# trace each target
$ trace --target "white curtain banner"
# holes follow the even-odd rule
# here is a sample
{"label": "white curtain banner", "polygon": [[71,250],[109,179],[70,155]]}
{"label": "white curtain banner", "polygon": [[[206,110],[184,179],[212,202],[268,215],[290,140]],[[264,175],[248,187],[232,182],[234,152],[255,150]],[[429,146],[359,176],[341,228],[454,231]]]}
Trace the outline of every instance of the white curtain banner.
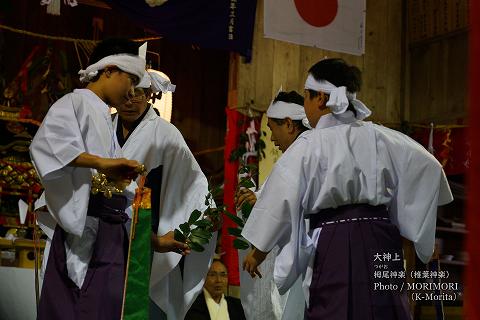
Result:
{"label": "white curtain banner", "polygon": [[365,22],[366,0],[265,0],[264,17],[264,37],[319,48],[332,51],[360,55],[364,54],[365,36]]}

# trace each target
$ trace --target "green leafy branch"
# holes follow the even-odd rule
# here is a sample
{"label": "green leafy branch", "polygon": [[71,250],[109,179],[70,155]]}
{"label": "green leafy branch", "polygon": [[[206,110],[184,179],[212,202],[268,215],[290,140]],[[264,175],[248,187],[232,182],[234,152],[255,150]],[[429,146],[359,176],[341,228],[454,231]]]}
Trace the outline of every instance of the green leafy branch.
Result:
{"label": "green leafy branch", "polygon": [[[237,249],[244,250],[250,248],[249,242],[244,238],[241,235],[243,228],[254,206],[245,200],[240,209],[241,217],[227,212],[224,213],[238,226],[234,228],[228,228],[228,233],[236,238],[233,242],[233,246]],[[236,188],[236,193],[242,188],[251,189],[249,188],[256,187],[252,179],[257,173],[257,165],[253,164],[246,164],[242,163],[239,169],[240,180]]]}
{"label": "green leafy branch", "polygon": [[222,187],[214,187],[207,193],[205,200],[206,209],[203,213],[199,210],[194,210],[187,221],[179,226],[179,228],[174,230],[174,239],[185,243],[194,251],[201,252],[205,250],[204,246],[209,242],[213,235],[218,229],[218,227],[221,223],[221,215],[226,210],[225,206],[216,207],[213,199],[222,192]]}
{"label": "green leafy branch", "polygon": [[237,224],[237,227],[231,227],[227,230],[229,234],[235,237],[233,242],[233,246],[237,249],[244,250],[250,248],[250,244],[246,239],[241,236],[242,231],[244,226],[253,207],[252,205],[246,202],[242,206],[241,210],[242,216],[240,217],[228,212],[225,212],[225,215],[230,218],[233,222]]}

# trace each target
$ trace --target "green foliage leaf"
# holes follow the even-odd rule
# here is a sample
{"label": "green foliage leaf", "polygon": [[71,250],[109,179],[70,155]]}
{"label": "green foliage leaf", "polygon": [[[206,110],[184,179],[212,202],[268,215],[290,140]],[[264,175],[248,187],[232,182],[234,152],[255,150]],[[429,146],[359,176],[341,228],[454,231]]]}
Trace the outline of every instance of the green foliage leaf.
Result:
{"label": "green foliage leaf", "polygon": [[190,227],[188,223],[186,222],[184,223],[183,223],[179,226],[181,231],[186,235],[186,234],[190,233]]}
{"label": "green foliage leaf", "polygon": [[226,215],[235,223],[239,226],[243,228],[244,224],[243,220],[239,217],[228,212],[224,212],[225,214]]}
{"label": "green foliage leaf", "polygon": [[208,228],[213,226],[213,223],[210,221],[206,219],[201,219],[203,220],[199,220],[193,223],[193,225],[204,228]]}
{"label": "green foliage leaf", "polygon": [[247,178],[249,179],[242,179],[239,184],[240,187],[243,187],[248,189],[254,187],[255,187],[255,185],[253,181],[250,180],[252,179]]}
{"label": "green foliage leaf", "polygon": [[233,235],[231,236],[241,237],[241,235],[242,229],[236,228],[228,228],[228,234]]}
{"label": "green foliage leaf", "polygon": [[244,240],[236,238],[233,242],[233,246],[237,249],[243,250],[251,248],[248,242]]}
{"label": "green foliage leaf", "polygon": [[191,214],[189,220],[188,219],[188,224],[192,224],[199,219],[202,214],[202,212],[198,210],[194,210]]}
{"label": "green foliage leaf", "polygon": [[189,245],[190,249],[197,252],[202,252],[206,249],[201,245],[199,244],[194,242],[190,242]]}
{"label": "green foliage leaf", "polygon": [[249,171],[248,167],[244,166],[243,166],[239,168],[238,173],[240,174],[244,174],[249,172]]}
{"label": "green foliage leaf", "polygon": [[177,241],[184,242],[186,241],[186,237],[184,235],[180,230],[176,229],[174,231],[174,239]]}
{"label": "green foliage leaf", "polygon": [[245,201],[242,205],[241,210],[242,214],[242,218],[244,219],[245,222],[247,220],[253,208],[252,204],[251,204],[247,201]]}
{"label": "green foliage leaf", "polygon": [[191,242],[201,245],[207,244],[209,241],[209,239],[205,239],[205,238],[198,237],[191,235],[189,239],[190,239]]}
{"label": "green foliage leaf", "polygon": [[191,235],[197,237],[205,239],[210,239],[212,235],[212,233],[204,229],[200,228],[196,228],[191,231]]}

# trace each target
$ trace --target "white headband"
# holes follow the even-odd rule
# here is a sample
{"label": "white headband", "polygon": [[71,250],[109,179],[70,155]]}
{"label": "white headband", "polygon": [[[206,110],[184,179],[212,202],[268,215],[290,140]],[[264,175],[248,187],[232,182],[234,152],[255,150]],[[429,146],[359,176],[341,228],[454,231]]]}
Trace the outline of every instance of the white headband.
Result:
{"label": "white headband", "polygon": [[124,54],[118,54],[105,57],[93,64],[88,66],[85,70],[81,70],[77,73],[80,75],[80,82],[89,82],[99,73],[97,72],[104,69],[108,66],[115,66],[123,71],[134,75],[141,79],[143,78],[145,71],[145,67],[146,63],[144,58],[136,55]]}
{"label": "white headband", "polygon": [[137,86],[139,88],[151,88],[154,93],[160,92],[164,93],[169,92],[175,92],[176,86],[170,82],[170,80],[163,76],[157,71],[152,69],[148,69],[141,81]]}
{"label": "white headband", "polygon": [[277,102],[272,102],[268,108],[266,113],[268,118],[281,119],[289,118],[293,120],[301,120],[304,126],[310,129],[312,129],[308,122],[305,112],[304,107],[300,105],[293,103],[289,103],[282,101],[275,101]]}
{"label": "white headband", "polygon": [[329,94],[329,99],[325,106],[329,107],[334,114],[340,114],[344,113],[347,109],[350,101],[351,102],[357,114],[356,117],[357,119],[362,120],[366,118],[372,114],[371,110],[369,110],[365,104],[356,98],[356,94],[346,91],[346,86],[337,87],[331,83],[325,80],[318,81],[309,73],[305,85],[305,89],[308,89]]}

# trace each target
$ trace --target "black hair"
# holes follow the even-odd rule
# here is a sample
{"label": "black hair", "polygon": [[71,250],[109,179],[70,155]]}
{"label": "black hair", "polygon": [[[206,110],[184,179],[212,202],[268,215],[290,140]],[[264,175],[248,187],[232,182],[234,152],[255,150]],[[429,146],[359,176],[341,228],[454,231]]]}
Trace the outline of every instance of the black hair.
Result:
{"label": "black hair", "polygon": [[127,54],[138,55],[138,45],[134,42],[128,39],[122,38],[108,38],[98,43],[90,56],[89,61],[89,65],[93,64],[97,62],[103,58],[111,55],[120,54]]}
{"label": "black hair", "polygon": [[300,94],[295,91],[291,91],[287,93],[287,92],[282,91],[277,94],[277,95],[274,100],[274,102],[281,101],[288,103],[294,103],[303,106],[304,102],[304,98]]}
{"label": "black hair", "polygon": [[[277,95],[274,100],[274,102],[280,101],[288,103],[294,103],[299,105],[302,106],[304,105],[304,98],[298,92],[294,91],[286,92],[282,91],[277,94]],[[297,128],[302,132],[303,132],[309,129],[308,128],[304,126],[301,120],[292,120],[292,121]],[[276,119],[272,118],[273,121],[279,125],[283,125],[285,123],[285,119]]]}
{"label": "black hair", "polygon": [[[292,120],[292,122],[297,129],[300,130],[300,134],[301,133],[305,131],[310,129],[306,127],[305,127],[302,121],[303,120]],[[279,125],[283,125],[286,121],[286,119],[281,119],[269,118],[277,124]]]}
{"label": "black hair", "polygon": [[326,80],[338,87],[343,86],[347,87],[347,91],[354,93],[360,91],[361,85],[361,71],[355,66],[348,65],[343,59],[325,59],[318,62],[310,68],[308,72],[314,77],[317,81]]}
{"label": "black hair", "polygon": [[226,265],[221,259],[215,258],[212,260],[212,265],[214,262],[218,262],[220,263],[227,269],[227,273],[228,273],[228,269]]}
{"label": "black hair", "polygon": [[[318,81],[325,80],[338,87],[345,86],[348,92],[354,93],[360,91],[362,83],[361,72],[357,66],[349,65],[342,59],[336,58],[331,59],[324,59],[318,62],[311,67],[308,72]],[[311,98],[318,95],[318,92],[308,89]],[[356,113],[351,103],[347,110],[353,111],[356,116]]]}
{"label": "black hair", "polygon": [[[108,56],[118,54],[127,54],[138,55],[138,45],[134,42],[130,40],[123,38],[109,38],[104,40],[97,44],[89,58],[89,65],[93,64]],[[96,76],[91,80],[93,82],[97,81],[100,77],[104,70],[100,70]],[[116,70],[121,70],[117,68],[113,68]],[[140,81],[141,79],[137,80]]]}

